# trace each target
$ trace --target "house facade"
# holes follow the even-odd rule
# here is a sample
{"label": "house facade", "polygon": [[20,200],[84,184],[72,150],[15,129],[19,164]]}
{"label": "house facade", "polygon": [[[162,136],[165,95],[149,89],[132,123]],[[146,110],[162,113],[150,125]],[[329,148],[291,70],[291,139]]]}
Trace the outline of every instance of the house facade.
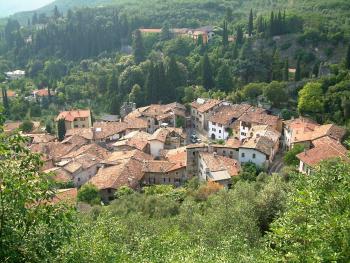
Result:
{"label": "house facade", "polygon": [[58,120],[63,119],[65,120],[65,126],[66,130],[69,130],[75,128],[88,128],[92,127],[92,123],[91,112],[90,110],[76,110],[72,111],[66,111],[62,112],[56,117],[56,121],[60,121]]}
{"label": "house facade", "polygon": [[220,139],[226,140],[229,136],[233,135],[233,131],[231,126],[242,114],[249,110],[252,106],[245,104],[235,104],[233,105],[223,105],[217,108],[211,115],[208,119],[208,138],[213,140]]}
{"label": "house facade", "polygon": [[209,128],[208,120],[211,114],[220,106],[225,104],[227,105],[229,104],[223,101],[211,99],[204,99],[200,98],[193,102],[192,101],[191,108],[191,119],[193,126],[198,132],[203,134],[207,136]]}

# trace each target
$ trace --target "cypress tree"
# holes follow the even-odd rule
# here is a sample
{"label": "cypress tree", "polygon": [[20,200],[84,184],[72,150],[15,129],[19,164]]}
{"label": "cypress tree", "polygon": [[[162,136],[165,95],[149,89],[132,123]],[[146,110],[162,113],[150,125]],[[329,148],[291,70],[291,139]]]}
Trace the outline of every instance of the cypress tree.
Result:
{"label": "cypress tree", "polygon": [[232,85],[232,80],[230,72],[228,65],[224,63],[219,69],[218,72],[217,81],[217,85],[216,85],[219,89],[223,91],[228,92],[231,90],[233,83]]}
{"label": "cypress tree", "polygon": [[237,28],[236,39],[236,43],[241,44],[243,43],[243,32],[241,26],[238,26]]}
{"label": "cypress tree", "polygon": [[233,51],[233,59],[237,59],[239,55],[238,45],[239,44],[235,43]]}
{"label": "cypress tree", "polygon": [[59,141],[63,141],[66,133],[65,120],[63,119],[59,119],[57,125],[58,137]]}
{"label": "cypress tree", "polygon": [[319,69],[320,63],[318,62],[314,64],[313,68],[312,73],[314,77],[318,77],[319,71]]}
{"label": "cypress tree", "polygon": [[140,31],[141,30],[136,30],[135,33],[133,46],[134,50],[134,58],[136,63],[138,64],[143,61],[145,60],[145,49],[143,43],[142,35]]}
{"label": "cypress tree", "polygon": [[289,81],[289,62],[288,57],[285,61],[284,65],[283,76],[283,80],[285,81]]}
{"label": "cypress tree", "polygon": [[208,90],[214,87],[213,74],[212,69],[209,58],[207,53],[204,54],[202,61],[202,84],[205,89]]}
{"label": "cypress tree", "polygon": [[273,36],[275,33],[275,20],[274,13],[272,10],[270,18],[270,36]]}
{"label": "cypress tree", "polygon": [[346,60],[345,61],[345,65],[346,69],[350,70],[350,43],[347,50]]}
{"label": "cypress tree", "polygon": [[295,81],[300,81],[301,79],[301,64],[300,57],[298,57],[297,62],[296,70],[295,75]]}
{"label": "cypress tree", "polygon": [[115,115],[119,113],[120,109],[120,101],[119,90],[118,79],[114,70],[108,81],[107,87],[108,89],[109,105],[107,105],[109,113]]}
{"label": "cypress tree", "polygon": [[9,103],[7,94],[7,90],[5,86],[2,86],[2,94],[3,104],[5,112],[4,111],[5,115],[8,115],[10,111],[9,108]]}
{"label": "cypress tree", "polygon": [[175,100],[176,98],[176,88],[180,87],[180,86],[185,84],[186,83],[181,83],[182,78],[181,75],[180,70],[176,61],[174,57],[172,56],[170,59],[166,72],[166,75],[167,83],[169,86],[168,95],[171,101]]}
{"label": "cypress tree", "polygon": [[146,100],[147,104],[150,104],[155,102],[156,100],[156,93],[157,91],[155,89],[157,76],[156,78],[156,70],[154,65],[153,62],[151,62],[148,72],[145,84],[146,96]]}
{"label": "cypress tree", "polygon": [[253,30],[253,12],[251,8],[250,12],[248,24],[248,32],[249,36],[252,36]]}
{"label": "cypress tree", "polygon": [[164,65],[162,61],[160,62],[159,62],[156,68],[157,73],[156,86],[156,102],[160,102],[161,99],[165,100],[162,102],[168,102],[170,101],[168,91],[167,78],[166,80]]}
{"label": "cypress tree", "polygon": [[228,32],[227,23],[225,20],[223,23],[223,34],[222,36],[223,40],[222,38],[223,45],[225,48],[228,44]]}

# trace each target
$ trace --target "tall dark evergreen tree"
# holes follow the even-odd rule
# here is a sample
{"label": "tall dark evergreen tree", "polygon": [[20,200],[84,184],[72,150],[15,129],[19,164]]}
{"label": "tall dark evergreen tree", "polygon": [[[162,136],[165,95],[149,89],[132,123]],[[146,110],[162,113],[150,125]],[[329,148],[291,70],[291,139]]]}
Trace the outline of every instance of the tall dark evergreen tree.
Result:
{"label": "tall dark evergreen tree", "polygon": [[252,36],[254,24],[253,26],[253,12],[251,8],[250,12],[248,24],[248,35],[251,36]]}
{"label": "tall dark evergreen tree", "polygon": [[345,64],[346,69],[349,69],[350,71],[350,43],[348,46],[347,53],[346,57]]}
{"label": "tall dark evergreen tree", "polygon": [[283,80],[285,81],[289,81],[289,62],[288,57],[285,61],[283,69]]}
{"label": "tall dark evergreen tree", "polygon": [[238,44],[242,44],[243,42],[243,31],[241,26],[239,26],[237,27],[236,38],[236,43]]}
{"label": "tall dark evergreen tree", "polygon": [[165,72],[165,70],[163,62],[162,61],[158,63],[156,69],[157,73],[156,86],[157,93],[156,91],[156,102],[163,102],[161,103],[169,102],[170,100],[168,92],[168,88],[169,88],[166,77]]}
{"label": "tall dark evergreen tree", "polygon": [[233,50],[233,59],[237,59],[239,55],[238,43],[235,43]]}
{"label": "tall dark evergreen tree", "polygon": [[217,84],[216,86],[221,90],[227,92],[231,91],[232,87],[232,80],[230,71],[229,66],[225,63],[219,68],[218,73],[217,80]]}
{"label": "tall dark evergreen tree", "polygon": [[63,141],[65,137],[66,131],[65,125],[65,121],[64,119],[60,119],[59,121],[58,119],[57,127],[58,137],[59,141]]}
{"label": "tall dark evergreen tree", "polygon": [[223,45],[225,48],[228,44],[228,29],[226,19],[223,23],[223,28],[222,39]]}
{"label": "tall dark evergreen tree", "polygon": [[4,110],[5,115],[8,115],[10,113],[9,100],[8,102],[7,90],[5,86],[3,86],[1,87],[2,91],[2,95],[3,105],[5,112]]}
{"label": "tall dark evergreen tree", "polygon": [[274,13],[272,10],[270,17],[270,34],[271,36],[275,35],[275,18]]}
{"label": "tall dark evergreen tree", "polygon": [[120,102],[121,104],[120,98],[120,94],[119,90],[118,79],[115,71],[114,70],[108,81],[107,88],[108,86],[108,98],[109,104],[107,105],[108,107],[108,112],[111,114],[115,114],[113,115],[119,114],[120,108]]}
{"label": "tall dark evergreen tree", "polygon": [[301,79],[301,62],[300,57],[298,57],[297,62],[295,76],[295,81],[300,81]]}
{"label": "tall dark evergreen tree", "polygon": [[175,59],[176,58],[172,56],[170,59],[166,72],[167,83],[169,86],[168,95],[171,101],[175,100],[176,98],[176,88],[181,87],[179,86],[185,85],[185,83],[181,83],[181,81],[183,78],[181,77],[181,73],[177,63]]}
{"label": "tall dark evergreen tree", "polygon": [[205,89],[208,90],[212,88],[214,88],[214,84],[212,68],[209,58],[207,53],[205,53],[202,59],[202,84]]}
{"label": "tall dark evergreen tree", "polygon": [[170,40],[172,36],[169,26],[167,23],[165,23],[161,30],[160,39],[162,41]]}
{"label": "tall dark evergreen tree", "polygon": [[140,31],[141,30],[136,30],[135,33],[133,46],[134,50],[134,58],[136,63],[138,64],[143,61],[145,60],[145,48],[144,48],[142,35]]}
{"label": "tall dark evergreen tree", "polygon": [[151,62],[148,72],[145,84],[146,96],[146,100],[147,104],[151,104],[156,102],[157,98],[156,93],[157,92],[156,88],[157,84],[157,75],[156,68],[153,63],[154,62]]}

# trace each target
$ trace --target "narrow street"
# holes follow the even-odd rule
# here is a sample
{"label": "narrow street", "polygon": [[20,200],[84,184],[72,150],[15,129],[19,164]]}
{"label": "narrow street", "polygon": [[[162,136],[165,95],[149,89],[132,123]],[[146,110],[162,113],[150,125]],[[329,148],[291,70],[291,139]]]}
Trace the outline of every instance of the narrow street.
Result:
{"label": "narrow street", "polygon": [[274,160],[271,165],[268,172],[269,172],[269,174],[277,173],[281,171],[282,170],[284,166],[283,159],[283,152],[281,149],[276,155]]}

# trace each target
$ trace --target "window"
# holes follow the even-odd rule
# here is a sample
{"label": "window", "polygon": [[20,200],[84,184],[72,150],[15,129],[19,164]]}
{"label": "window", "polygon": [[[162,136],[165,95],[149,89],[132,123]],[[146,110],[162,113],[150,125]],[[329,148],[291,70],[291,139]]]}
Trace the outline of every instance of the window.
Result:
{"label": "window", "polygon": [[256,154],[254,152],[252,155],[253,160],[254,159],[256,158]]}
{"label": "window", "polygon": [[245,153],[242,153],[241,156],[243,159],[245,157]]}
{"label": "window", "polygon": [[193,152],[193,156],[195,156],[195,152]]}
{"label": "window", "polygon": [[221,130],[219,130],[219,133],[221,133]]}
{"label": "window", "polygon": [[85,125],[82,125],[82,128],[85,128]]}
{"label": "window", "polygon": [[78,128],[79,126],[78,125],[74,125],[74,128]]}
{"label": "window", "polygon": [[224,156],[226,153],[226,151],[224,149],[223,152]]}
{"label": "window", "polygon": [[107,192],[110,193],[111,193],[111,189],[107,189]]}
{"label": "window", "polygon": [[211,130],[215,132],[217,130],[215,128],[211,128],[213,129]]}
{"label": "window", "polygon": [[233,153],[233,151],[230,151],[231,156]]}
{"label": "window", "polygon": [[218,124],[219,127],[222,127],[222,124]]}
{"label": "window", "polygon": [[78,178],[78,182],[82,181],[80,180],[82,179]]}
{"label": "window", "polygon": [[214,121],[213,123],[214,127],[216,124]]}
{"label": "window", "polygon": [[166,183],[166,178],[163,178],[163,182]]}

